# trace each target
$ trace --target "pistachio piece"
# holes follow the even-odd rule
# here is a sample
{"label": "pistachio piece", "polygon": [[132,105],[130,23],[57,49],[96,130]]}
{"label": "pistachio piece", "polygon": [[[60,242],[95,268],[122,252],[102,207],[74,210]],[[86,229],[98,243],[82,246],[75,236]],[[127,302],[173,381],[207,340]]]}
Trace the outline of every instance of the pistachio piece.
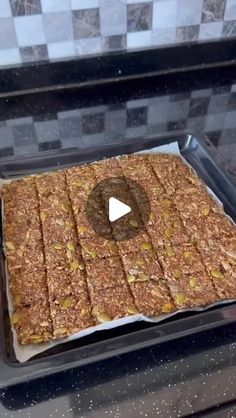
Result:
{"label": "pistachio piece", "polygon": [[139,222],[137,220],[133,219],[132,218],[129,222],[129,223],[132,227],[137,228],[139,227]]}
{"label": "pistachio piece", "polygon": [[101,323],[107,322],[112,320],[112,318],[105,312],[101,312],[103,313],[99,313],[97,316],[97,320]]}
{"label": "pistachio piece", "polygon": [[151,250],[153,248],[151,243],[149,242],[144,242],[140,244],[140,249],[145,250]]}
{"label": "pistachio piece", "polygon": [[168,257],[174,256],[174,251],[172,247],[171,246],[167,246],[166,249],[166,253]]}
{"label": "pistachio piece", "polygon": [[128,275],[127,278],[128,283],[130,283],[135,282],[136,278],[136,276],[134,275]]}
{"label": "pistachio piece", "polygon": [[184,251],[183,256],[186,258],[190,258],[194,255],[193,254],[192,252],[188,250],[189,251]]}
{"label": "pistachio piece", "polygon": [[57,337],[63,336],[67,334],[67,332],[68,332],[66,327],[58,327],[60,328],[56,328],[54,331],[54,335]]}
{"label": "pistachio piece", "polygon": [[69,250],[68,249],[66,255],[68,259],[72,259],[73,255],[71,251]]}
{"label": "pistachio piece", "polygon": [[7,241],[5,242],[5,246],[6,246],[8,250],[15,250],[15,247],[13,243],[9,241]]}
{"label": "pistachio piece", "polygon": [[36,335],[31,335],[30,337],[30,341],[33,343],[39,343],[43,342],[43,337],[40,335],[38,335],[34,334]]}
{"label": "pistachio piece", "polygon": [[63,249],[63,244],[61,243],[55,243],[51,246],[56,250],[60,250]]}
{"label": "pistachio piece", "polygon": [[96,251],[91,249],[92,250],[87,250],[88,254],[94,259],[97,257],[97,252]]}
{"label": "pistachio piece", "polygon": [[132,315],[139,314],[139,313],[138,309],[134,306],[128,306],[126,309],[128,314]]}
{"label": "pistachio piece", "polygon": [[197,284],[197,279],[195,277],[191,277],[189,280],[189,284],[191,288],[195,288]]}
{"label": "pistachio piece", "polygon": [[78,261],[74,260],[74,261],[70,263],[70,268],[72,271],[76,271],[79,267],[79,265]]}
{"label": "pistachio piece", "polygon": [[111,254],[116,255],[118,254],[118,248],[115,242],[114,241],[110,241],[112,242],[109,242],[108,247],[109,245],[109,249],[111,253]]}
{"label": "pistachio piece", "polygon": [[65,201],[61,203],[61,208],[62,208],[64,212],[69,212],[70,211],[70,207],[68,203],[68,202]]}
{"label": "pistachio piece", "polygon": [[172,235],[172,230],[170,228],[166,228],[164,232],[164,234],[166,238],[170,238]]}
{"label": "pistachio piece", "polygon": [[206,207],[202,209],[202,213],[204,216],[208,216],[210,214],[211,208],[210,207]]}
{"label": "pistachio piece", "polygon": [[186,297],[184,293],[177,293],[175,296],[175,300],[177,304],[178,305],[182,306],[182,304],[183,306],[186,300]]}
{"label": "pistachio piece", "polygon": [[62,302],[61,307],[61,309],[65,309],[69,308],[72,304],[73,301],[72,298],[67,298]]}
{"label": "pistachio piece", "polygon": [[83,225],[81,225],[77,228],[78,232],[79,233],[83,233],[87,232],[87,228]]}
{"label": "pistachio piece", "polygon": [[164,304],[162,308],[162,312],[164,313],[168,313],[174,310],[175,308],[174,304],[170,302],[165,304]]}
{"label": "pistachio piece", "polygon": [[212,269],[211,274],[214,278],[223,279],[224,279],[224,277],[223,273],[222,273],[218,270],[213,270]]}
{"label": "pistachio piece", "polygon": [[12,320],[13,325],[17,324],[19,322],[20,318],[20,317],[19,313],[15,312],[12,316],[11,320]]}
{"label": "pistachio piece", "polygon": [[20,304],[21,300],[21,298],[18,294],[14,299],[14,302],[16,306]]}
{"label": "pistachio piece", "polygon": [[69,241],[68,240],[67,245],[68,250],[73,251],[75,251],[75,247],[73,243],[71,242],[73,241]]}
{"label": "pistachio piece", "polygon": [[85,269],[85,264],[83,263],[79,263],[78,267],[80,271],[86,270]]}
{"label": "pistachio piece", "polygon": [[82,187],[83,185],[82,181],[81,180],[77,180],[75,181],[71,184],[77,187]]}
{"label": "pistachio piece", "polygon": [[174,277],[177,279],[181,279],[182,277],[182,271],[180,270],[176,270],[174,273]]}

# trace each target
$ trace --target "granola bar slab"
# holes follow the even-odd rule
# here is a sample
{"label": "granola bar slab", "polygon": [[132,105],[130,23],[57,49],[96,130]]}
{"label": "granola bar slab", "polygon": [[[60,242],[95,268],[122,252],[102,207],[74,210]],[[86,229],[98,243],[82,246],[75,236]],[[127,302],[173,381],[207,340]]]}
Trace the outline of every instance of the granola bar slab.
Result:
{"label": "granola bar slab", "polygon": [[31,305],[19,307],[14,313],[11,319],[13,325],[17,333],[17,336],[20,344],[24,345],[31,344],[37,344],[49,341],[53,338],[53,330],[50,311],[49,304],[47,300],[41,300],[31,304]]}
{"label": "granola bar slab", "polygon": [[100,236],[94,234],[94,235],[88,238],[81,239],[80,242],[82,250],[82,253],[84,260],[93,260],[103,258],[107,258],[113,255],[117,255],[118,253],[118,249],[117,244],[114,242],[116,241],[108,240]]}
{"label": "granola bar slab", "polygon": [[96,291],[119,286],[122,286],[126,284],[126,278],[119,256],[115,256],[109,258],[96,260],[88,262],[86,266],[87,268],[87,275],[88,273],[87,279],[89,288]]}
{"label": "granola bar slab", "polygon": [[198,244],[198,248],[202,256],[203,261],[206,268],[213,282],[219,297],[224,299],[231,298],[236,298],[236,237],[233,239],[222,239],[218,241],[207,241],[201,240]]}
{"label": "granola bar slab", "polygon": [[28,305],[34,303],[35,301],[46,300],[48,299],[48,291],[47,284],[46,269],[36,270],[32,269],[32,267],[23,267],[25,268],[16,269],[11,272],[9,279],[9,283],[12,295],[13,301],[14,306],[16,307]]}
{"label": "granola bar slab", "polygon": [[108,288],[106,290],[98,291],[91,291],[91,302],[93,307],[92,314],[96,323],[106,322],[111,320],[120,318],[137,313],[138,313],[137,309],[135,306],[133,298],[129,288],[127,285],[120,286],[122,287]]}
{"label": "granola bar slab", "polygon": [[168,313],[176,310],[175,306],[172,300],[169,295],[169,292],[165,283],[161,278],[158,282],[154,281],[142,282],[137,282],[131,283],[130,287],[134,298],[136,307],[138,308],[139,312],[147,316],[155,316],[159,315],[163,313]]}
{"label": "granola bar slab", "polygon": [[142,281],[146,282],[150,280],[154,280],[157,281],[163,277],[163,273],[159,263],[155,252],[152,250],[145,253],[131,253],[122,255],[122,260],[126,274],[128,283],[134,283],[132,282]]}

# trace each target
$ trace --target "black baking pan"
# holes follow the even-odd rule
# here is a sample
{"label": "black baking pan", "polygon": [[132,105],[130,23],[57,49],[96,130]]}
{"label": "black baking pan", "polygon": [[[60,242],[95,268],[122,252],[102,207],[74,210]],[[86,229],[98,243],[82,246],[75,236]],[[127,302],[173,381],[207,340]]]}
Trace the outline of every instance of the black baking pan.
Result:
{"label": "black baking pan", "polygon": [[[232,323],[236,320],[236,303],[222,303],[205,311],[180,313],[158,324],[140,322],[126,325],[106,331],[100,331],[79,339],[56,346],[38,355],[24,363],[18,363],[14,353],[11,326],[7,308],[4,255],[1,245],[0,259],[0,387],[5,387],[54,373],[71,368],[80,366],[111,357],[175,339]],[[118,144],[114,147],[101,147],[91,150],[62,152],[50,151],[43,157],[35,156],[19,158],[12,157],[1,160],[0,173],[1,178],[11,178],[37,172],[46,171],[89,162],[106,157],[145,150],[174,141],[178,141],[181,153],[208,186],[212,189],[222,202],[226,213],[236,222],[236,189],[227,174],[213,160],[211,154],[205,145],[190,135],[180,135],[176,137],[170,137],[164,135],[160,137],[139,138],[131,144]]]}

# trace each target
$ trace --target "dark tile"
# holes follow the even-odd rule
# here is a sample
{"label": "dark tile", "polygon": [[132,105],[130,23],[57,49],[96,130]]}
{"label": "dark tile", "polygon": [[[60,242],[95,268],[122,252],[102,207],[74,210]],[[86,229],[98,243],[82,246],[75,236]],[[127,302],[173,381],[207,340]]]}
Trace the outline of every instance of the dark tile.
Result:
{"label": "dark tile", "polygon": [[219,142],[221,135],[221,130],[216,131],[207,133],[207,136],[210,142],[215,146],[217,146]]}
{"label": "dark tile", "polygon": [[230,94],[229,100],[227,108],[228,111],[235,110],[236,108],[236,92],[234,92]]}
{"label": "dark tile", "polygon": [[41,4],[40,0],[10,0],[10,3],[13,17],[14,16],[20,16],[27,15],[40,14],[41,12]]}
{"label": "dark tile", "polygon": [[24,124],[26,125],[21,124],[23,125],[13,126],[12,125],[12,129],[15,145],[20,146],[27,146],[27,145],[36,143],[36,135],[35,131],[34,126],[33,124]]}
{"label": "dark tile", "polygon": [[95,37],[100,35],[100,25],[99,12],[99,8],[93,8],[95,9],[76,10],[72,11],[73,24],[74,36],[76,39],[81,38],[86,38]]}
{"label": "dark tile", "polygon": [[59,132],[60,138],[63,139],[72,138],[77,137],[77,138],[81,136],[81,120],[80,118],[76,118],[70,117],[72,118],[65,118],[58,120]]}
{"label": "dark tile", "polygon": [[227,21],[223,23],[223,27],[222,34],[223,37],[228,37],[226,38],[235,37],[236,35],[236,21]]}
{"label": "dark tile", "polygon": [[220,21],[224,19],[224,14],[225,10],[226,0],[204,0],[203,2],[202,15],[202,22],[211,22]]}
{"label": "dark tile", "polygon": [[4,148],[0,149],[0,158],[14,155],[14,151],[13,147],[6,147],[8,148]]}
{"label": "dark tile", "polygon": [[205,133],[205,129],[206,117],[204,116],[200,116],[198,117],[188,118],[187,123],[187,128],[189,132],[196,136],[199,136],[200,139],[204,134]]}
{"label": "dark tile", "polygon": [[104,122],[104,113],[97,113],[99,114],[83,115],[82,118],[82,131],[84,135],[92,135],[94,134],[103,132],[104,130],[105,123]]}
{"label": "dark tile", "polygon": [[132,32],[150,30],[152,27],[152,9],[153,5],[151,1],[147,3],[141,3],[131,4],[127,5],[127,30],[128,32]]}
{"label": "dark tile", "polygon": [[125,35],[120,35],[108,36],[103,38],[103,47],[104,51],[108,51],[121,50],[126,48],[126,35],[124,34]]}
{"label": "dark tile", "polygon": [[55,140],[57,141],[50,141],[39,144],[39,151],[45,151],[49,150],[58,149],[62,147],[61,142],[60,140]]}
{"label": "dark tile", "polygon": [[177,121],[173,121],[167,122],[167,130],[170,131],[181,130],[186,128],[186,120],[181,120]]}
{"label": "dark tile", "polygon": [[188,115],[190,118],[195,117],[205,116],[207,114],[208,110],[209,101],[209,97],[204,97],[200,98],[195,98],[190,100],[189,114]]}
{"label": "dark tile", "polygon": [[194,41],[198,39],[200,25],[194,25],[190,26],[178,27],[176,33],[176,40],[179,42],[185,42]]}
{"label": "dark tile", "polygon": [[147,107],[141,107],[139,108],[135,108],[127,109],[127,126],[128,128],[132,127],[136,127],[144,125],[148,124],[147,123]]}
{"label": "dark tile", "polygon": [[37,46],[33,46],[20,48],[20,52],[21,56],[23,62],[35,62],[44,60],[48,60],[48,55],[47,46],[45,45],[35,45]]}

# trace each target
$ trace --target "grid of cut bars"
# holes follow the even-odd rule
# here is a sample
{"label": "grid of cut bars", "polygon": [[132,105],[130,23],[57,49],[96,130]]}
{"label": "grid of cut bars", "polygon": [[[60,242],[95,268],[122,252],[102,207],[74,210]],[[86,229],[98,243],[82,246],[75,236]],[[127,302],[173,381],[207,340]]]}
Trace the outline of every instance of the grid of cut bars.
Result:
{"label": "grid of cut bars", "polygon": [[36,62],[46,60],[58,60],[91,54],[98,55],[104,52],[119,50],[143,49],[147,47],[163,46],[178,43],[209,40],[236,37],[236,0],[146,0],[140,1],[136,0],[65,0],[61,1],[39,0],[1,0],[0,17],[0,66],[9,66],[21,63]]}
{"label": "grid of cut bars", "polygon": [[[98,163],[69,169],[49,174],[31,177],[25,180],[15,181],[3,187],[2,194],[4,205],[4,237],[10,284],[15,310],[12,319],[21,344],[36,343],[67,336],[96,324],[138,313],[154,316],[189,307],[205,306],[218,300],[236,298],[236,229],[210,195],[200,180],[179,157],[164,154],[150,155],[141,156],[131,155],[116,159],[108,159]],[[116,241],[116,227],[107,220],[107,227],[112,237],[109,241],[97,236],[88,222],[85,213],[85,206],[88,195],[96,183],[108,177],[124,175],[129,186],[129,179],[134,179],[143,186],[149,197],[152,213],[144,231],[128,241]],[[106,191],[101,190],[96,205],[95,212],[97,223],[105,216]],[[135,188],[129,187],[130,201],[135,199]],[[139,223],[142,223],[142,203],[139,209]]]}

